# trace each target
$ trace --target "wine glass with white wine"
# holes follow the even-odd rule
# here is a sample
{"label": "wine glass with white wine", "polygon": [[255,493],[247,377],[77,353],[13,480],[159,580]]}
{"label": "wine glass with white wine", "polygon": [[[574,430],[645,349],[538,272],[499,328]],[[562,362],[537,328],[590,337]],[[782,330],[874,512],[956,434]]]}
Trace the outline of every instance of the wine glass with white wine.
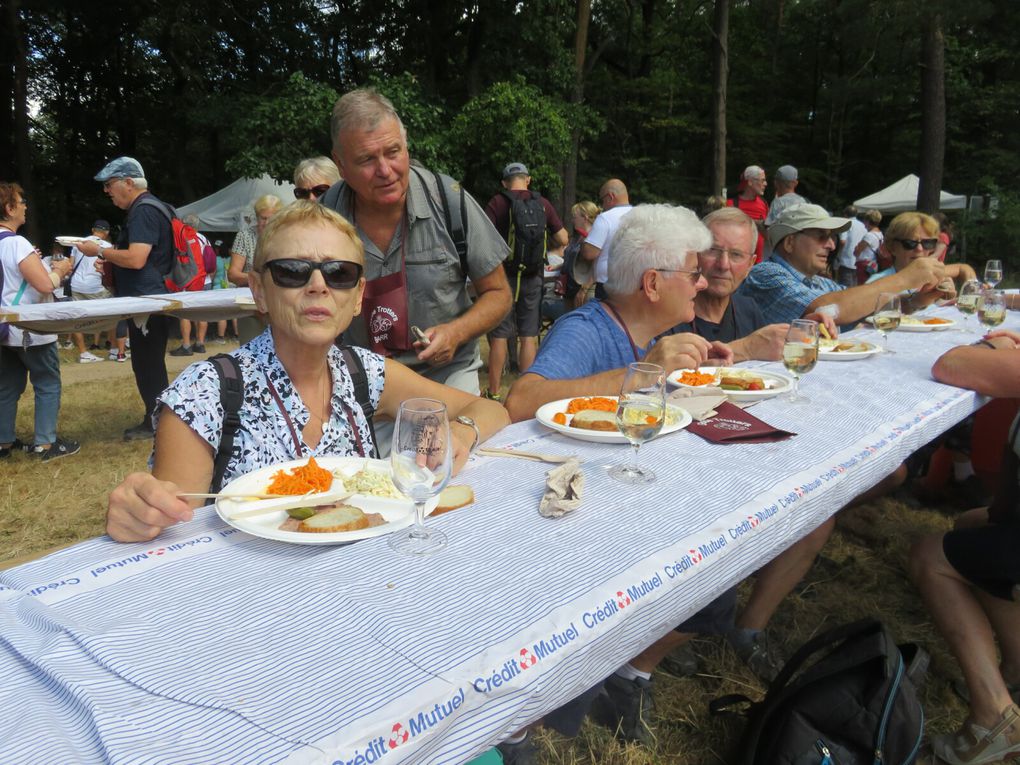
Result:
{"label": "wine glass with white wine", "polygon": [[797,319],[791,323],[785,339],[783,351],[783,361],[784,365],[794,378],[794,385],[791,391],[785,398],[787,402],[799,405],[810,403],[810,399],[800,393],[799,386],[801,376],[808,373],[815,367],[818,358],[819,326],[817,322],[811,320]]}
{"label": "wine glass with white wine", "polygon": [[993,329],[1004,322],[1006,314],[1005,294],[1000,290],[994,290],[990,289],[983,292],[982,296],[981,303],[978,313],[979,322],[989,329]]}
{"label": "wine glass with white wine", "polygon": [[970,317],[977,313],[978,308],[983,288],[982,283],[974,279],[965,282],[961,287],[956,303],[957,309],[965,316],[963,327],[964,331],[970,331]]}
{"label": "wine glass with white wine", "polygon": [[392,480],[397,489],[409,497],[415,506],[415,523],[408,531],[392,533],[389,540],[390,547],[400,552],[415,555],[424,555],[436,552],[446,546],[448,537],[442,532],[424,527],[424,507],[428,499],[439,494],[449,481],[452,470],[452,452],[448,416],[446,405],[438,400],[423,398],[414,398],[402,402],[393,430],[391,456]]}
{"label": "wine glass with white wine", "polygon": [[665,395],[665,369],[659,365],[642,362],[629,363],[621,388],[616,416],[617,427],[633,447],[633,462],[629,464],[615,466],[608,471],[611,477],[624,483],[641,484],[656,481],[655,474],[647,468],[638,467],[637,461],[640,445],[656,436],[664,425],[666,412]]}
{"label": "wine glass with white wine", "polygon": [[1002,261],[998,259],[987,260],[984,271],[984,282],[989,288],[994,289],[1003,277],[1003,270]]}
{"label": "wine glass with white wine", "polygon": [[883,351],[887,353],[896,353],[889,347],[888,334],[899,327],[902,318],[901,301],[899,293],[888,293],[884,292],[879,294],[873,318],[874,326],[883,337]]}

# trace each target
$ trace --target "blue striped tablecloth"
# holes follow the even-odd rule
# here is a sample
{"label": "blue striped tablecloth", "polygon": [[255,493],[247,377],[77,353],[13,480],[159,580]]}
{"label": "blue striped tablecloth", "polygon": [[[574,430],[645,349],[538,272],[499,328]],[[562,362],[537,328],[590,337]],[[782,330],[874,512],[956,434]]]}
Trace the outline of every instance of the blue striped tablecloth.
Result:
{"label": "blue striped tablecloth", "polygon": [[474,487],[476,504],[429,521],[449,534],[449,549],[422,559],[397,555],[381,537],[344,547],[295,546],[250,537],[223,524],[209,508],[152,543],[124,545],[98,538],[0,574],[0,762],[233,763],[448,763],[465,761],[590,686],[729,587],[738,582],[895,468],[905,457],[984,403],[975,394],[935,383],[928,370],[939,352],[978,336],[951,331],[893,335],[898,354],[854,362],[820,362],[801,385],[814,404],[793,409],[774,399],[755,406],[755,416],[799,435],[777,444],[713,445],[684,430],[643,446],[640,460],[657,471],[658,483],[637,489],[612,482],[603,468],[629,457],[629,447],[578,442],[526,421],[501,432],[487,444],[583,456],[587,483],[582,509],[560,519],[544,519],[536,513],[548,464],[475,456],[459,480]]}

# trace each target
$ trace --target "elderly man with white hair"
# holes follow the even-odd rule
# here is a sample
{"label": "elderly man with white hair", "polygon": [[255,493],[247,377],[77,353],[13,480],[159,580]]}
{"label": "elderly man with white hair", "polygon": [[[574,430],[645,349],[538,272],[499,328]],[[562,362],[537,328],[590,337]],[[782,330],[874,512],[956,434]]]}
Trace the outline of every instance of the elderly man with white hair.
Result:
{"label": "elderly man with white hair", "polygon": [[727,200],[727,206],[734,207],[742,211],[755,221],[758,232],[758,238],[754,249],[755,263],[761,262],[763,255],[765,229],[765,222],[770,208],[764,198],[767,182],[765,170],[758,165],[750,165],[742,172],[736,195]]}

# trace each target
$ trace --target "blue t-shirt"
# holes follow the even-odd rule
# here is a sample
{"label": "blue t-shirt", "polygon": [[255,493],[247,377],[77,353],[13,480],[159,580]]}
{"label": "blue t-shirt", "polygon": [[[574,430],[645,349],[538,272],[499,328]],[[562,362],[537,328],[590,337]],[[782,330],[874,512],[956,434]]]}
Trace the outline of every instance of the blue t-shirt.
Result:
{"label": "blue t-shirt", "polygon": [[141,269],[130,269],[114,265],[113,270],[116,295],[132,297],[154,294],[163,294],[167,292],[163,277],[171,271],[173,235],[170,219],[156,206],[140,203],[145,197],[158,201],[151,193],[145,192],[136,198],[128,210],[126,219],[118,240],[117,248],[126,250],[131,243],[150,244],[152,248],[145,264]]}
{"label": "blue t-shirt", "polygon": [[802,317],[807,307],[818,297],[847,288],[823,276],[807,276],[797,270],[778,254],[774,254],[771,260],[757,264],[751,270],[736,294],[752,298],[760,309],[767,324],[778,323],[787,323]]}
{"label": "blue t-shirt", "polygon": [[623,367],[644,357],[654,344],[654,340],[645,348],[637,348],[637,360],[626,333],[607,312],[601,301],[589,301],[579,308],[565,314],[557,321],[540,346],[536,359],[527,371],[552,380],[580,378]]}
{"label": "blue t-shirt", "polygon": [[888,268],[873,274],[869,277],[866,283],[871,283],[880,279],[890,276],[894,275],[896,272],[895,267],[891,266]]}
{"label": "blue t-shirt", "polygon": [[698,318],[691,322],[677,325],[665,334],[694,333],[707,340],[729,343],[742,338],[767,325],[761,310],[751,298],[734,293],[730,298],[730,302],[721,322],[715,323]]}

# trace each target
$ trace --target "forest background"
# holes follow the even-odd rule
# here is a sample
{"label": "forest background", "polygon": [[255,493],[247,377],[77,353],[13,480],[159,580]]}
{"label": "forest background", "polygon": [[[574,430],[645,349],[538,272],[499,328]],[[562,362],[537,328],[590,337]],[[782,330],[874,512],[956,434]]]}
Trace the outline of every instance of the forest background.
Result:
{"label": "forest background", "polygon": [[30,200],[28,235],[38,243],[55,234],[84,233],[93,217],[122,218],[91,178],[108,159],[125,153],[141,160],[156,194],[175,205],[193,201],[246,174],[288,178],[299,158],[330,152],[328,117],[336,97],[353,87],[372,83],[393,100],[407,127],[412,157],[459,178],[483,203],[498,187],[501,167],[512,160],[528,164],[537,187],[563,211],[578,199],[593,199],[605,178],[622,177],[636,202],[675,202],[697,208],[722,185],[734,193],[742,167],[759,163],[771,177],[780,163],[799,167],[803,195],[834,210],[913,171],[930,187],[997,200],[997,208],[954,218],[978,260],[995,252],[1020,269],[1020,138],[1020,68],[1016,54],[1020,4],[1012,0],[597,0],[183,0],[171,4],[149,0],[0,0],[0,178],[20,181]]}

